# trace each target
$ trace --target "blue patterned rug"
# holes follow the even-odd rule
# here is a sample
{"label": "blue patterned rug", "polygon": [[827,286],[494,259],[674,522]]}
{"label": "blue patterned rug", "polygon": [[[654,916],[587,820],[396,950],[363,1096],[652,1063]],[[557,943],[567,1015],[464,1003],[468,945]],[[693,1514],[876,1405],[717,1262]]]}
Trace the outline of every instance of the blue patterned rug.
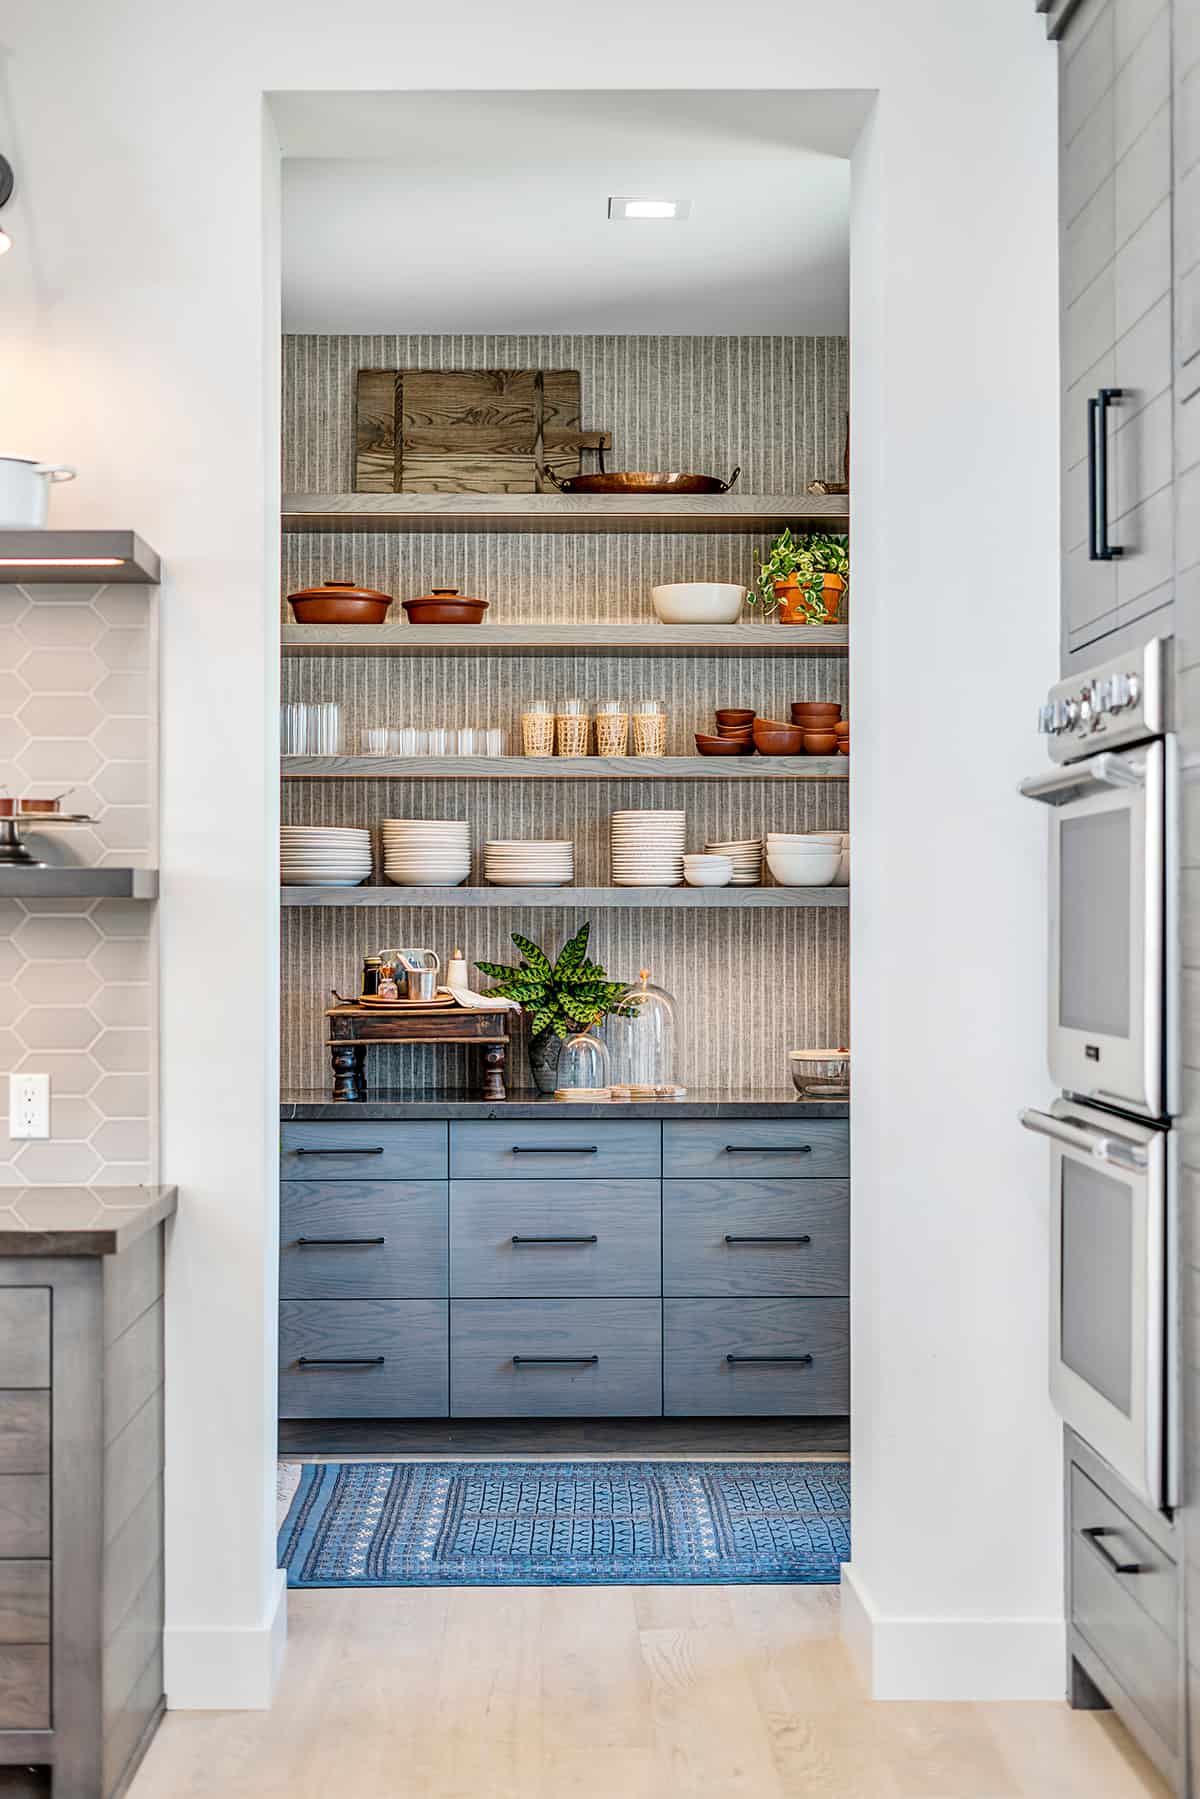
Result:
{"label": "blue patterned rug", "polygon": [[759,1583],[835,1584],[850,1552],[849,1465],[844,1462],[450,1462],[305,1464],[278,1537],[279,1559],[291,1587],[748,1584]]}

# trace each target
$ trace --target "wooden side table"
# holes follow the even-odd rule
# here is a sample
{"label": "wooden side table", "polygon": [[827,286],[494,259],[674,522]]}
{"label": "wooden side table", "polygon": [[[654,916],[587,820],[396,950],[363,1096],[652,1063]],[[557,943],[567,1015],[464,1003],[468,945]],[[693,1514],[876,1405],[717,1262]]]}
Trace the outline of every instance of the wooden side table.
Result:
{"label": "wooden side table", "polygon": [[333,1100],[359,1101],[366,1100],[365,1050],[373,1044],[428,1043],[479,1044],[484,1048],[483,1099],[505,1100],[504,1076],[509,1041],[508,1008],[433,1007],[388,1012],[346,1003],[328,1009],[326,1014],[334,1079]]}

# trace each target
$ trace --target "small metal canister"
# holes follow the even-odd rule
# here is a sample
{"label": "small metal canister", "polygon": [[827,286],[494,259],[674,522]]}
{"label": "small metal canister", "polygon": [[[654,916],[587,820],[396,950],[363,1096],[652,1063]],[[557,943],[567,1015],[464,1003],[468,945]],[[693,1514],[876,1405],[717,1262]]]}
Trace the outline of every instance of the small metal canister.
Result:
{"label": "small metal canister", "polygon": [[363,965],[361,991],[361,997],[378,997],[381,958],[375,954],[364,958]]}

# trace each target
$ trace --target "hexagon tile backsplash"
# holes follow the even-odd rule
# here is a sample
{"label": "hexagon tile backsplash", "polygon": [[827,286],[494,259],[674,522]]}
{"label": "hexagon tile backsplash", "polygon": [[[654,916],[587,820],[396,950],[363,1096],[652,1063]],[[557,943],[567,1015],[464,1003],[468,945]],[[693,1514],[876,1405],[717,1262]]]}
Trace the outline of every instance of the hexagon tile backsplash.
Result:
{"label": "hexagon tile backsplash", "polygon": [[[6,1082],[0,1092],[0,1186],[47,1184],[134,1184],[156,1178],[156,951],[154,906],[131,900],[0,900],[0,1071],[49,1073],[51,1080],[51,1136],[43,1141],[9,1139]],[[29,834],[34,853],[57,865],[157,865],[157,728],[155,602],[152,589],[40,585],[27,588],[0,585],[0,790],[46,797],[67,791],[66,808],[91,816],[95,824]]]}

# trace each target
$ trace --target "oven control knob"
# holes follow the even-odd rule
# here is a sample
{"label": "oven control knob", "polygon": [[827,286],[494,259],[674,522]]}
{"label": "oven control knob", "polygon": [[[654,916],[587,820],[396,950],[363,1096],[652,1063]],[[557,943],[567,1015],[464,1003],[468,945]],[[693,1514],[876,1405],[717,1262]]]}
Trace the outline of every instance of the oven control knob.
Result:
{"label": "oven control knob", "polygon": [[1095,715],[1094,688],[1089,684],[1080,691],[1077,704],[1077,729],[1085,732],[1093,728]]}
{"label": "oven control knob", "polygon": [[1074,729],[1079,719],[1080,711],[1079,702],[1073,698],[1067,698],[1057,703],[1060,722],[1058,727],[1059,731],[1068,731]]}
{"label": "oven control knob", "polygon": [[1038,717],[1038,734],[1049,735],[1055,734],[1060,727],[1056,723],[1057,709],[1053,703],[1046,703],[1039,708]]}
{"label": "oven control knob", "polygon": [[1141,697],[1141,683],[1139,677],[1136,673],[1132,673],[1122,679],[1126,695],[1125,704],[1129,707],[1135,707],[1139,704]]}

